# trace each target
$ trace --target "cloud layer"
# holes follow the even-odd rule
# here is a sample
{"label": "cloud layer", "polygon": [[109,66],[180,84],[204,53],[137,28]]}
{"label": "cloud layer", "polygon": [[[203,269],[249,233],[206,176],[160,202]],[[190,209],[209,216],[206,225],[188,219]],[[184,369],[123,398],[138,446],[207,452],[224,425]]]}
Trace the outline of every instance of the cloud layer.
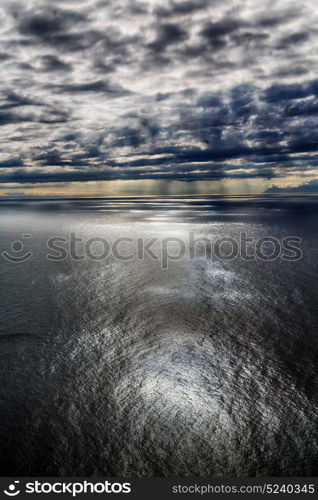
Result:
{"label": "cloud layer", "polygon": [[132,0],[43,1],[31,0],[27,2],[4,0],[1,4],[0,60],[2,67],[0,114],[2,145],[0,153],[0,183],[34,184],[124,180],[195,181],[220,181],[226,179],[265,179],[277,182],[317,177],[318,153],[317,118],[318,114],[317,35],[318,7],[314,0],[295,1],[215,0],[150,0],[143,2]]}

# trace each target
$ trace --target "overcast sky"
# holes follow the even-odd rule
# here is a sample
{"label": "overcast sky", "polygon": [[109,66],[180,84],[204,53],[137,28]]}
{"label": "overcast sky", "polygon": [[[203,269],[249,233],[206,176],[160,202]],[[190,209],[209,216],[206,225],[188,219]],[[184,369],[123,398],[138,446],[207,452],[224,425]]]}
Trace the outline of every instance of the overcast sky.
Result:
{"label": "overcast sky", "polygon": [[1,89],[0,112],[1,138],[0,161],[0,194],[79,194],[228,192],[262,192],[271,186],[290,187],[317,185],[318,113],[318,4],[316,0],[177,0],[149,0],[142,2],[131,0],[68,0],[26,1],[0,0],[1,33],[0,37]]}

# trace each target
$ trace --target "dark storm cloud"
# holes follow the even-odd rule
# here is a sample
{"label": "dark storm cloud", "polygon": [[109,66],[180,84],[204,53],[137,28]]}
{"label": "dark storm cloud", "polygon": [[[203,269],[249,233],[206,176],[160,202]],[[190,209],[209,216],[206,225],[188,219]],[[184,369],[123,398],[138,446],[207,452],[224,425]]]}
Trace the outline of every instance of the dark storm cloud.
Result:
{"label": "dark storm cloud", "polygon": [[290,65],[281,68],[273,72],[272,77],[272,78],[276,78],[277,80],[289,78],[298,77],[304,76],[310,72],[310,66],[308,63],[307,68],[304,63],[301,63],[291,67]]}
{"label": "dark storm cloud", "polygon": [[38,123],[53,124],[64,123],[68,121],[68,117],[63,114],[58,112],[54,114],[49,111],[44,111],[37,115],[29,113],[22,114],[2,112],[0,110],[0,126],[3,126],[13,124],[18,124],[30,122]]}
{"label": "dark storm cloud", "polygon": [[14,91],[10,90],[5,90],[2,92],[0,108],[1,110],[5,109],[9,109],[22,107],[27,106],[35,106],[39,104],[35,99],[27,97],[23,95],[20,95]]}
{"label": "dark storm cloud", "polygon": [[318,100],[314,99],[309,101],[308,100],[295,103],[292,104],[286,107],[284,111],[284,116],[289,117],[317,116],[318,114]]}
{"label": "dark storm cloud", "polygon": [[45,46],[50,46],[60,48],[65,51],[73,51],[84,50],[98,42],[103,36],[98,30],[92,29],[87,29],[84,27],[89,25],[87,16],[78,12],[59,8],[52,8],[50,4],[43,6],[39,12],[35,7],[35,12],[28,12],[23,4],[22,9],[12,9],[13,15],[17,23],[17,31],[24,37],[19,41],[23,45],[37,45],[42,44]]}
{"label": "dark storm cloud", "polygon": [[100,80],[95,81],[83,84],[74,84],[56,85],[55,87],[61,92],[70,93],[93,92],[100,93],[104,93],[115,96],[120,96],[127,95],[128,91],[124,89],[118,84],[114,85],[106,81]]}
{"label": "dark storm cloud", "polygon": [[35,154],[32,159],[33,161],[37,161],[43,165],[60,165],[65,163],[65,161],[61,156],[59,152],[57,151],[51,150],[53,151],[43,152],[37,155]]}
{"label": "dark storm cloud", "polygon": [[10,158],[10,159],[3,161],[0,162],[0,169],[3,168],[13,168],[22,167],[23,165],[23,163],[21,159],[19,158]]}
{"label": "dark storm cloud", "polygon": [[72,67],[71,64],[66,63],[64,62],[56,56],[54,55],[46,55],[41,58],[42,69],[43,72],[58,71],[71,71]]}
{"label": "dark storm cloud", "polygon": [[194,180],[199,181],[210,181],[221,180],[227,178],[237,179],[260,178],[271,179],[278,176],[269,168],[264,169],[259,173],[251,172],[241,172],[233,173],[229,176],[223,167],[219,165],[219,168],[212,169],[205,169],[193,178],[193,173],[189,168],[185,171],[179,170],[154,172],[146,169],[142,172],[138,170],[123,170],[119,171],[111,170],[96,170],[91,168],[89,171],[81,170],[76,170],[71,172],[66,170],[62,175],[58,172],[52,172],[35,170],[31,172],[24,170],[18,170],[1,175],[1,182],[5,184],[10,183],[30,184],[45,183],[76,182],[123,180],[164,180],[190,182]]}
{"label": "dark storm cloud", "polygon": [[56,43],[56,40],[75,25],[85,22],[85,17],[77,12],[67,10],[55,9],[48,6],[40,12],[35,12],[29,13],[13,9],[13,14],[18,22],[18,30],[22,35],[31,37],[45,43]]}
{"label": "dark storm cloud", "polygon": [[4,0],[2,7],[3,31],[0,61],[3,66],[3,79],[0,94],[0,122],[4,147],[0,162],[0,182],[32,183],[127,179],[205,180],[258,178],[265,179],[305,173],[317,165],[318,80],[315,75],[317,47],[316,21],[318,17],[314,2],[308,1],[301,8],[296,1],[283,0],[275,6],[268,0],[259,4],[251,0],[222,2],[218,0],[202,0],[106,1],[90,0],[86,2],[35,0],[28,2]]}
{"label": "dark storm cloud", "polygon": [[27,122],[44,123],[63,123],[67,122],[69,118],[69,114],[58,107],[42,101],[11,90],[4,90],[0,95],[0,125],[6,125],[14,123],[20,123],[22,124]]}
{"label": "dark storm cloud", "polygon": [[276,8],[269,9],[267,13],[265,8],[262,15],[256,17],[254,21],[257,27],[270,28],[276,28],[289,22],[299,17],[301,18],[304,13],[299,6],[295,1],[292,5],[291,3],[288,8],[284,9],[280,9],[280,4],[277,4]]}
{"label": "dark storm cloud", "polygon": [[297,43],[301,43],[309,39],[309,34],[304,32],[292,34],[282,38],[279,43],[275,45],[270,43],[271,35],[275,34],[273,28],[284,24],[298,16],[298,10],[292,10],[284,12],[272,17],[265,15],[253,20],[243,18],[226,16],[222,19],[217,21],[213,19],[206,22],[200,33],[210,48],[216,51],[223,49],[229,45],[249,47],[251,45],[258,46],[260,50],[265,48],[268,41],[267,47],[273,49],[278,47],[281,49],[287,49]]}
{"label": "dark storm cloud", "polygon": [[2,126],[18,122],[19,120],[17,116],[15,114],[7,112],[0,112],[0,126]]}
{"label": "dark storm cloud", "polygon": [[296,44],[300,44],[306,42],[310,39],[310,33],[306,32],[297,32],[286,36],[282,38],[279,42],[278,47],[282,49],[288,48],[290,46],[295,46]]}
{"label": "dark storm cloud", "polygon": [[308,83],[293,84],[287,85],[276,84],[268,88],[265,93],[264,98],[267,102],[272,103],[280,102],[282,101],[302,99],[312,95],[318,95],[318,80],[314,80]]}
{"label": "dark storm cloud", "polygon": [[[173,1],[169,2],[169,4],[165,6],[161,4],[154,9],[154,13],[160,18],[167,18],[177,16],[189,15],[197,11],[205,9],[208,5],[213,2],[206,0],[197,0],[195,3],[191,0],[187,0],[185,1],[177,2]],[[218,1],[214,0],[214,4]]]}
{"label": "dark storm cloud", "polygon": [[22,124],[26,123],[31,122],[42,124],[54,124],[65,123],[68,121],[68,117],[65,113],[57,111],[55,112],[51,110],[44,110],[37,113],[24,113],[0,112],[0,126],[3,126],[11,124]]}
{"label": "dark storm cloud", "polygon": [[[90,48],[103,39],[103,35],[97,31],[91,30],[86,31],[69,33],[58,33],[49,37],[46,37],[40,41],[45,44],[67,52],[73,52],[85,50]],[[27,44],[34,43],[34,41],[28,41]],[[36,43],[39,43],[39,40],[36,40]]]}
{"label": "dark storm cloud", "polygon": [[186,31],[176,23],[171,23],[167,24],[159,25],[155,40],[149,44],[148,43],[148,48],[152,51],[156,53],[160,53],[165,51],[169,46],[179,43],[187,39],[188,36]]}
{"label": "dark storm cloud", "polygon": [[216,50],[225,47],[227,42],[226,38],[230,35],[237,31],[246,26],[246,22],[233,19],[223,19],[222,21],[214,22],[208,22],[204,27],[201,32],[201,34],[211,47]]}

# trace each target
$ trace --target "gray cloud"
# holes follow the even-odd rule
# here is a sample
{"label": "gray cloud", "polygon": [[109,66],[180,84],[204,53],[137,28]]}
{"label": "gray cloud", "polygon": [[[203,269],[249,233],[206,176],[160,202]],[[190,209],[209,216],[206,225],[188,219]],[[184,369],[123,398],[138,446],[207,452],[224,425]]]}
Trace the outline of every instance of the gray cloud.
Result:
{"label": "gray cloud", "polygon": [[71,71],[72,67],[71,64],[66,63],[61,60],[61,59],[54,55],[49,55],[41,56],[41,62],[42,68],[41,68],[43,72],[58,71]]}
{"label": "gray cloud", "polygon": [[188,35],[186,31],[176,23],[172,23],[168,24],[159,25],[155,40],[147,46],[154,52],[160,53],[165,51],[169,46],[180,43],[188,38]]}
{"label": "gray cloud", "polygon": [[57,85],[55,86],[60,92],[71,93],[92,92],[95,93],[105,93],[109,95],[119,96],[126,95],[128,92],[119,85],[117,84],[112,84],[107,81],[99,80],[80,84],[71,84]]}
{"label": "gray cloud", "polygon": [[300,9],[297,0],[283,0],[276,4],[268,0],[260,4],[252,0],[223,2],[216,0],[161,0],[139,2],[132,0],[91,0],[80,2],[39,0],[27,2],[4,0],[1,6],[3,34],[1,38],[0,57],[4,75],[0,91],[0,124],[4,146],[0,155],[0,182],[34,183],[126,179],[203,180],[273,178],[305,175],[317,166],[318,79],[316,74],[318,46],[316,27],[318,9],[314,0],[306,0]]}
{"label": "gray cloud", "polygon": [[[168,18],[176,16],[180,16],[189,15],[193,14],[194,12],[206,9],[208,5],[212,3],[207,0],[198,0],[194,2],[190,0],[186,0],[180,2],[172,1],[167,5],[161,4],[155,8],[155,14],[160,18]],[[217,0],[214,0],[215,5],[217,2]]]}

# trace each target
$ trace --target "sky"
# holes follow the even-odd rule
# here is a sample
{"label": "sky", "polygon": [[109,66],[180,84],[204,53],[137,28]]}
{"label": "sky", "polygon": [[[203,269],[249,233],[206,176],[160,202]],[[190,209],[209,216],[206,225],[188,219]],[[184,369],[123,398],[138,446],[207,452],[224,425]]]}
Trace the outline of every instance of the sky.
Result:
{"label": "sky", "polygon": [[0,0],[0,61],[1,67],[0,118],[1,134],[0,157],[0,196],[87,196],[208,193],[227,194],[274,192],[318,192],[318,4],[316,0],[159,0],[62,0],[27,1]]}

